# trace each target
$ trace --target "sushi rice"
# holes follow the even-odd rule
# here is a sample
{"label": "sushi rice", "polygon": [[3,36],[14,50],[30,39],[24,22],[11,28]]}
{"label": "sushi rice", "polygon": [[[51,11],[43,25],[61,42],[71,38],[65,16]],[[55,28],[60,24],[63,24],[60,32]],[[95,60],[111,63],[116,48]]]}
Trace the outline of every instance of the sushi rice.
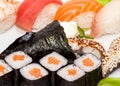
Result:
{"label": "sushi rice", "polygon": [[51,71],[55,71],[62,67],[62,66],[66,65],[68,61],[61,55],[56,52],[53,52],[45,56],[41,59],[40,58],[40,63],[45,67]]}
{"label": "sushi rice", "polygon": [[19,51],[15,52],[14,52],[9,55],[5,57],[5,60],[12,68],[17,69],[18,69],[32,62],[32,58],[24,53],[25,52]]}
{"label": "sushi rice", "polygon": [[[71,65],[67,65],[67,66],[59,70],[57,73],[59,76],[68,81],[74,81],[84,76],[85,74],[85,72],[78,67],[72,64]],[[70,73],[70,71],[71,71],[71,72]]]}
{"label": "sushi rice", "polygon": [[85,54],[87,55],[84,55],[74,61],[74,64],[78,66],[82,69],[87,72],[90,72],[96,69],[101,65],[101,61],[94,56],[95,55],[89,54]]}
{"label": "sushi rice", "polygon": [[7,63],[6,64],[4,60],[0,60],[0,76],[4,76],[3,75],[8,73],[12,71],[13,70]]}
{"label": "sushi rice", "polygon": [[[33,64],[30,64],[20,69],[20,72],[23,77],[29,80],[37,80],[48,75],[48,73],[43,67],[36,63],[31,63]],[[32,69],[34,74],[35,72],[35,75],[31,75],[31,71]],[[38,69],[38,71],[37,71],[33,69]],[[37,75],[41,75],[42,76],[37,76]]]}

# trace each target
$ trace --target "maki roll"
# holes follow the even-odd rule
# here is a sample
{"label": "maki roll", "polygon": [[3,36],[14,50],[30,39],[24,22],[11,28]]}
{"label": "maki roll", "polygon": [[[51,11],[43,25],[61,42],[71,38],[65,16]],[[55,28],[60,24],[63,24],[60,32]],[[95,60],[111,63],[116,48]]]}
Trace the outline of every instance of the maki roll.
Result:
{"label": "maki roll", "polygon": [[71,65],[67,65],[66,67],[60,69],[57,73],[56,80],[55,84],[57,84],[54,86],[86,86],[85,83],[85,72],[78,67],[72,64]]}
{"label": "maki roll", "polygon": [[45,67],[51,71],[56,71],[63,66],[67,64],[67,59],[64,59],[66,58],[56,52],[53,52],[43,57],[40,61],[41,64]]}
{"label": "maki roll", "polygon": [[9,54],[13,52],[20,51],[22,51],[29,55],[31,58],[32,56],[33,62],[38,62],[40,58],[41,59],[44,56],[54,51],[59,53],[65,57],[67,59],[69,63],[73,63],[73,60],[76,58],[72,50],[67,41],[67,39],[63,29],[60,25],[58,21],[54,21],[48,25],[42,30],[35,33],[34,32],[28,33],[27,34],[23,36],[18,39],[12,44],[1,54],[1,58],[4,58]]}
{"label": "maki roll", "polygon": [[14,77],[13,69],[6,63],[2,60],[0,60],[0,86],[14,86],[14,80],[13,75]]}
{"label": "maki roll", "polygon": [[102,78],[102,74],[101,61],[95,56],[91,54],[86,54],[82,56],[74,61],[75,65],[79,66],[80,68],[86,72],[86,86],[97,86],[97,84]]}
{"label": "maki roll", "polygon": [[23,77],[24,81],[25,82],[21,83],[21,86],[49,86],[48,76],[48,72],[42,67],[38,64],[37,63],[33,63],[31,64],[30,64],[20,69],[20,72]]}
{"label": "maki roll", "polygon": [[19,86],[21,82],[22,84],[23,81],[21,75],[19,71],[19,69],[28,64],[32,62],[32,58],[25,54],[25,53],[21,51],[18,51],[14,52],[5,57],[5,61],[13,68],[14,68],[14,76],[11,77],[14,77],[14,86]]}
{"label": "maki roll", "polygon": [[21,51],[17,51],[15,52],[14,52],[9,55],[5,57],[5,60],[12,68],[17,69],[18,69],[32,62],[32,58],[25,54],[25,53]]}
{"label": "maki roll", "polygon": [[49,78],[51,85],[51,86],[55,86],[55,84],[54,84],[56,80],[55,78],[56,76],[56,71],[61,68],[61,67],[66,65],[68,61],[67,60],[67,59],[58,53],[57,52],[53,52],[45,56],[41,59],[40,58],[40,63],[46,68],[48,69],[50,73],[49,74]]}

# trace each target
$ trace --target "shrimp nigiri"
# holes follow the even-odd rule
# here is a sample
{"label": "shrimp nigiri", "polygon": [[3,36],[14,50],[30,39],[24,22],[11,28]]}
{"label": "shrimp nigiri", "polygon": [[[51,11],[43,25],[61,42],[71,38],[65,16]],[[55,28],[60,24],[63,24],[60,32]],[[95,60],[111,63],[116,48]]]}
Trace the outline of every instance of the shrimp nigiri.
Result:
{"label": "shrimp nigiri", "polygon": [[14,24],[16,19],[16,15],[17,9],[20,3],[20,2],[13,0],[0,0],[0,34],[6,31],[6,30],[10,29],[10,27]]}

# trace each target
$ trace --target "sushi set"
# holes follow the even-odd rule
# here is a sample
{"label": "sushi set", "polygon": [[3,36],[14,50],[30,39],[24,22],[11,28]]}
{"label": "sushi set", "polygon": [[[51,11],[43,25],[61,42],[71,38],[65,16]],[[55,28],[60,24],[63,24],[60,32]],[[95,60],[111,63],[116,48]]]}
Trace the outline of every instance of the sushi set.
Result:
{"label": "sushi set", "polygon": [[120,13],[118,11],[120,7],[120,0],[70,0],[13,0],[0,0],[0,60],[0,86],[120,86],[120,66],[119,68],[120,62],[120,34],[119,25],[120,17],[118,16]]}

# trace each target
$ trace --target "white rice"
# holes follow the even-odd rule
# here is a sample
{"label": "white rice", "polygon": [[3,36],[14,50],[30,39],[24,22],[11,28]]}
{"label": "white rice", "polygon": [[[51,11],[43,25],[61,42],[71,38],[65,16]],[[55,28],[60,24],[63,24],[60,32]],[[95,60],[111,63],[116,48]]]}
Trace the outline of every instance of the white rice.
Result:
{"label": "white rice", "polygon": [[82,47],[82,51],[85,53],[90,53],[94,55],[100,59],[101,57],[101,55],[99,51],[95,48],[88,46],[83,48]]}
{"label": "white rice", "polygon": [[[101,61],[98,59],[96,59],[98,58],[91,54],[87,54],[85,55],[84,55],[74,61],[74,64],[78,66],[82,69],[87,72],[90,72],[94,70],[100,66],[101,65]],[[91,59],[94,64],[93,66],[85,66],[82,61],[86,59],[87,58],[89,57]]]}
{"label": "white rice", "polygon": [[94,12],[85,12],[81,14],[74,18],[73,21],[77,22],[78,23],[78,27],[79,26],[82,28],[91,28],[92,24],[95,14]]}
{"label": "white rice", "polygon": [[[22,51],[18,51],[13,53],[12,53],[9,55],[5,57],[5,60],[12,68],[17,69],[18,69],[32,62],[32,58],[27,55],[23,52]],[[15,61],[13,59],[14,54],[15,55],[24,55],[24,60],[22,61],[19,60]]]}
{"label": "white rice", "polygon": [[[36,80],[41,78],[49,74],[48,73],[43,67],[42,68],[39,64],[35,63],[31,63],[33,64],[30,64],[26,66],[21,69],[20,68],[20,73],[21,73],[23,77],[29,80]],[[32,68],[33,70],[33,68],[37,68],[41,70],[40,73],[41,71],[42,77],[38,78],[30,75],[29,72]]]}
{"label": "white rice", "polygon": [[[85,74],[85,72],[78,67],[74,65],[70,64],[72,65],[69,65],[59,70],[57,73],[59,76],[68,81],[74,81],[84,76]],[[68,75],[68,70],[70,70],[71,69],[75,69],[77,71],[76,74],[77,75]]]}
{"label": "white rice", "polygon": [[[40,63],[45,67],[51,71],[55,71],[62,67],[62,66],[66,65],[68,61],[61,55],[56,52],[52,52],[52,53],[45,56],[41,59],[40,58]],[[57,65],[53,64],[49,64],[48,62],[48,58],[51,57],[53,57],[59,60],[59,64]],[[53,61],[54,61],[54,60],[53,59]]]}
{"label": "white rice", "polygon": [[12,69],[8,64],[3,61],[5,60],[0,60],[0,65],[1,65],[5,67],[4,74],[0,72],[0,76],[4,76],[3,75],[8,73],[12,71]]}

